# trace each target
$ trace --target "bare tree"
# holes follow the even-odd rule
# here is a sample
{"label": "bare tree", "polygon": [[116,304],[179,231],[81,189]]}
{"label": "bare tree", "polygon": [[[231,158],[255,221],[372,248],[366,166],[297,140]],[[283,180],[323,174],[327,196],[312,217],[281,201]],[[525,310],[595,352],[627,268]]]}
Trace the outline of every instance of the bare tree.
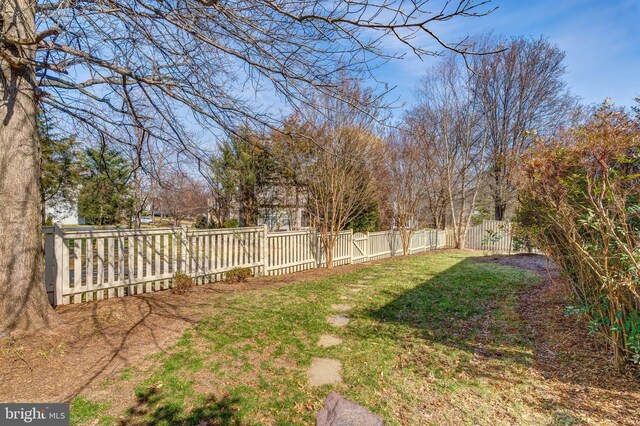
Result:
{"label": "bare tree", "polygon": [[464,248],[466,230],[469,226],[475,209],[476,200],[485,168],[485,157],[487,141],[486,131],[484,126],[480,99],[477,95],[475,81],[477,77],[464,63],[452,55],[443,60],[435,67],[429,70],[419,89],[419,106],[409,113],[409,123],[417,124],[419,132],[423,133],[424,150],[430,157],[434,155],[437,160],[434,165],[433,157],[428,159],[424,167],[428,167],[427,174],[440,179],[446,190],[451,223],[453,227],[456,247]]}
{"label": "bare tree", "polygon": [[0,244],[0,331],[44,327],[54,319],[41,282],[42,259],[39,229],[39,161],[36,126],[37,106],[70,126],[83,126],[88,132],[99,133],[110,143],[123,142],[113,129],[118,128],[131,134],[143,128],[152,138],[172,145],[177,152],[198,156],[203,149],[192,143],[181,118],[190,113],[197,122],[230,130],[241,118],[271,124],[277,118],[267,109],[257,109],[246,94],[246,87],[268,87],[293,105],[306,102],[304,94],[311,89],[339,97],[335,83],[341,69],[363,74],[385,61],[401,54],[384,50],[383,39],[392,37],[410,46],[419,56],[433,53],[415,42],[425,35],[445,49],[468,52],[468,46],[448,43],[434,33],[436,24],[458,18],[486,14],[485,0],[447,2],[433,14],[425,2],[412,3],[363,0],[333,3],[283,0],[232,2],[200,0],[157,1],[117,0],[86,1],[78,0],[2,0],[0,59],[2,93],[0,135],[0,222],[8,236]]}
{"label": "bare tree", "polygon": [[350,219],[358,215],[369,200],[376,196],[371,171],[367,164],[373,154],[373,145],[381,142],[365,128],[338,127],[315,139],[321,146],[314,150],[314,157],[304,170],[307,193],[307,205],[312,224],[318,230],[325,254],[326,267],[331,268],[333,264],[333,252],[339,234]]}
{"label": "bare tree", "polygon": [[208,211],[209,192],[206,185],[190,177],[183,172],[177,170],[170,173],[168,177],[161,183],[161,188],[159,194],[159,203],[162,210],[172,218],[174,226],[180,225],[181,221],[187,218],[202,214]]}
{"label": "bare tree", "polygon": [[[547,138],[553,136],[570,117],[576,103],[574,98],[570,95],[563,77],[565,73],[564,59],[565,53],[543,38],[537,39],[516,38],[503,43],[505,50],[495,54],[472,59],[473,67],[480,78],[476,79],[477,94],[482,100],[483,115],[488,137],[488,152],[490,159],[488,183],[493,203],[495,220],[503,220],[508,208],[515,199],[515,188],[513,182],[514,168],[518,166],[516,161],[531,144],[536,137]],[[497,43],[490,39],[489,44]]]}
{"label": "bare tree", "polygon": [[436,117],[421,104],[407,111],[403,119],[403,129],[415,143],[420,144],[422,161],[421,166],[424,170],[424,191],[425,213],[426,219],[430,221],[433,227],[437,229],[443,229],[447,226],[449,217],[449,198],[447,186],[445,162],[443,152],[435,141],[436,133],[434,126],[436,126]]}
{"label": "bare tree", "polygon": [[411,133],[395,130],[386,137],[387,145],[385,159],[390,197],[393,208],[394,221],[400,235],[403,248],[403,254],[408,255],[413,235],[420,225],[421,211],[425,203],[425,196],[427,189],[425,178],[426,171],[424,167],[421,143],[414,140]]}
{"label": "bare tree", "polygon": [[[333,250],[339,234],[345,227],[349,220],[357,216],[376,195],[372,164],[377,163],[382,145],[382,140],[372,132],[379,115],[374,106],[376,102],[374,93],[361,87],[358,82],[344,80],[341,85],[345,97],[350,100],[345,102],[326,96],[318,96],[314,98],[315,105],[307,111],[289,138],[290,154],[289,164],[295,171],[298,180],[305,191],[306,203],[311,225],[318,230],[325,255],[326,266],[330,268],[333,264]],[[359,110],[354,105],[368,105],[368,110]]]}
{"label": "bare tree", "polygon": [[133,148],[129,153],[132,169],[132,183],[134,191],[134,197],[133,215],[130,219],[133,224],[134,228],[139,229],[141,226],[142,213],[147,203],[150,192],[147,186],[148,181],[143,165],[143,158],[145,143],[145,139],[148,138],[148,133],[144,131],[140,131],[136,143]]}

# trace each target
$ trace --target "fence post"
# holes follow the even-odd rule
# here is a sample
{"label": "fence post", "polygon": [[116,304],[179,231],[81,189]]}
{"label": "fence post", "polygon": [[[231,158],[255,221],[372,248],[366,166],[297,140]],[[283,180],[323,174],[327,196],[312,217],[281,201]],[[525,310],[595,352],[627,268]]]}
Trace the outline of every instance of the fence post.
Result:
{"label": "fence post", "polygon": [[369,256],[370,258],[369,252],[370,254],[370,250],[369,243],[370,245],[369,231],[367,231],[365,235],[366,235],[365,249],[364,252],[365,257],[365,261],[369,261]]}
{"label": "fence post", "polygon": [[180,225],[180,234],[181,256],[181,266],[179,269],[182,273],[189,274],[189,267],[190,259],[188,239],[188,227],[185,225]]}
{"label": "fence post", "polygon": [[[54,244],[55,235],[53,227],[49,226],[43,226],[42,231],[44,235],[44,253],[45,257],[44,282],[45,290],[48,294],[50,290],[55,293],[56,275],[56,270],[57,266],[56,261],[56,256]],[[49,297],[49,303],[54,304],[55,302],[55,294],[51,297]]]}
{"label": "fence post", "polygon": [[353,229],[349,229],[350,233],[349,232],[350,240],[349,246],[350,250],[350,264],[353,264],[354,240],[354,236]]}
{"label": "fence post", "polygon": [[269,256],[268,243],[268,226],[265,224],[263,228],[263,232],[262,253],[261,253],[263,264],[263,275],[266,276],[268,275]]}
{"label": "fence post", "polygon": [[53,289],[53,296],[49,301],[54,306],[58,306],[63,304],[63,280],[64,274],[67,269],[65,266],[65,260],[63,254],[64,234],[59,226],[55,225],[51,227],[42,228],[45,233],[45,287]]}
{"label": "fence post", "polygon": [[322,245],[320,235],[317,229],[317,227],[315,231],[316,255],[316,268],[318,268],[322,267],[323,254],[324,254]]}

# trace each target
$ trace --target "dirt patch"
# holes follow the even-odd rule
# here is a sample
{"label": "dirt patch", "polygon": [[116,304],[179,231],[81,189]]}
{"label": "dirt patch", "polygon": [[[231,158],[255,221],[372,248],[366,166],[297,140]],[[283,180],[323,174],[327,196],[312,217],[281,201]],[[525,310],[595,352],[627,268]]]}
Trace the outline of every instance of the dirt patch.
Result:
{"label": "dirt patch", "polygon": [[[587,333],[587,326],[583,321],[564,315],[565,307],[571,303],[571,293],[568,284],[560,275],[555,265],[539,255],[488,256],[481,260],[535,271],[544,278],[541,284],[523,294],[519,306],[519,312],[524,318],[533,341],[534,349],[534,367],[542,376],[546,386],[545,392],[538,396],[541,404],[558,408],[558,423],[572,424],[584,421],[589,424],[607,424],[636,425],[640,416],[640,380],[637,369],[632,368],[619,374],[612,366],[611,355],[603,341]],[[579,414],[580,419],[571,418],[564,410]]]}
{"label": "dirt patch", "polygon": [[351,305],[345,304],[333,304],[335,305],[331,305],[331,308],[336,311],[343,312],[349,311],[352,307]]}
{"label": "dirt patch", "polygon": [[[362,264],[349,265],[328,269],[317,269],[275,277],[255,277],[243,283],[216,283],[199,286],[184,295],[176,295],[167,291],[60,307],[56,309],[64,324],[54,330],[21,337],[5,337],[0,340],[0,402],[51,402],[68,401],[87,388],[118,376],[123,368],[131,366],[143,370],[149,362],[148,356],[163,351],[176,342],[187,328],[196,324],[204,317],[222,311],[234,294],[290,285],[299,281],[346,273],[399,258],[395,257]],[[418,255],[429,255],[438,251]]]}

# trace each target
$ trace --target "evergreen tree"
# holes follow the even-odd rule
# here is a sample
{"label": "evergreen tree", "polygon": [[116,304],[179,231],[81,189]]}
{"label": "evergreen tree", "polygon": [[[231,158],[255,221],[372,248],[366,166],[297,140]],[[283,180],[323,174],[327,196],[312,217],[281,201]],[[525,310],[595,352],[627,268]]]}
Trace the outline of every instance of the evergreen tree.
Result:
{"label": "evergreen tree", "polygon": [[245,126],[239,130],[238,135],[234,135],[222,145],[219,155],[212,160],[212,179],[222,199],[235,200],[239,210],[239,226],[256,226],[261,206],[277,195],[273,191],[272,184],[277,173],[277,165],[268,153],[265,141],[251,129]]}
{"label": "evergreen tree", "polygon": [[355,232],[374,232],[379,230],[380,209],[378,201],[373,201],[365,204],[360,211],[359,211],[345,224],[345,229],[351,229]]}
{"label": "evergreen tree", "polygon": [[89,148],[85,151],[84,160],[87,171],[83,179],[78,198],[78,210],[79,216],[85,219],[87,224],[98,225],[112,225],[131,215],[134,204],[133,189],[131,181],[131,168],[126,159],[115,150],[102,147],[99,149]]}

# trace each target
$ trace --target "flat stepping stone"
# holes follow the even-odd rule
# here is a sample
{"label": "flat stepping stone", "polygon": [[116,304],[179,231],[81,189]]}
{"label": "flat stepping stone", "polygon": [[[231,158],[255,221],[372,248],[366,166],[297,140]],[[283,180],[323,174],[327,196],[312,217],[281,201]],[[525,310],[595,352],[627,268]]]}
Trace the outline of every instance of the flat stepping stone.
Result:
{"label": "flat stepping stone", "polygon": [[337,327],[342,327],[346,326],[349,322],[349,317],[342,315],[337,315],[331,317],[327,320],[329,324],[334,326]]}
{"label": "flat stepping stone", "polygon": [[319,340],[318,345],[321,347],[325,348],[334,346],[338,345],[342,343],[342,339],[336,337],[331,335],[322,335]]}
{"label": "flat stepping stone", "polygon": [[313,386],[320,386],[330,384],[336,384],[342,382],[341,374],[342,366],[339,360],[323,358],[313,358],[308,374],[309,378],[309,383]]}
{"label": "flat stepping stone", "polygon": [[360,280],[359,279],[358,284],[368,284],[368,281],[366,280]]}
{"label": "flat stepping stone", "polygon": [[332,309],[336,311],[344,312],[349,310],[353,307],[351,305],[345,304],[333,304],[335,305],[331,305]]}
{"label": "flat stepping stone", "polygon": [[373,275],[370,275],[362,277],[367,280],[375,279],[377,277]]}
{"label": "flat stepping stone", "polygon": [[338,298],[341,300],[348,300],[350,299],[349,296],[343,295],[342,295]]}
{"label": "flat stepping stone", "polygon": [[373,413],[366,408],[349,400],[346,399],[336,392],[333,392],[325,399],[323,408],[317,415],[316,422],[316,426],[385,426],[381,417]]}
{"label": "flat stepping stone", "polygon": [[353,292],[358,292],[362,291],[362,287],[353,287],[349,289]]}

